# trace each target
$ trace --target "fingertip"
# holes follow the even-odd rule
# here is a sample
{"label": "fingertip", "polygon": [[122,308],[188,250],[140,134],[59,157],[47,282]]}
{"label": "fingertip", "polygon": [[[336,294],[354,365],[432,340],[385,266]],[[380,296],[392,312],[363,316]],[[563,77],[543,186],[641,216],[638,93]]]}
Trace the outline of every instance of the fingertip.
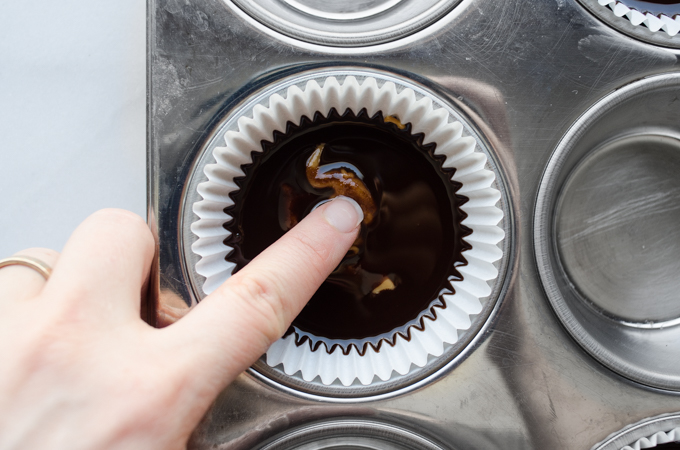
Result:
{"label": "fingertip", "polygon": [[124,209],[112,208],[105,208],[97,211],[91,215],[88,219],[92,219],[105,220],[114,223],[136,227],[141,227],[148,228],[145,221],[137,214]]}
{"label": "fingertip", "polygon": [[341,233],[349,233],[354,232],[363,220],[364,216],[363,210],[357,202],[351,198],[343,196],[338,196],[323,206],[322,214],[327,223],[331,225],[335,230]]}

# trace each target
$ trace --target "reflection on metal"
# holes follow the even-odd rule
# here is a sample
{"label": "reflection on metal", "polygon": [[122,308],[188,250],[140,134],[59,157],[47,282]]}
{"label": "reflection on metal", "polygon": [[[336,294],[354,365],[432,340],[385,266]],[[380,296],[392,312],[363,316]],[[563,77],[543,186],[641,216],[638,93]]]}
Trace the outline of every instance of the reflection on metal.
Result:
{"label": "reflection on metal", "polygon": [[623,323],[638,327],[664,328],[680,322],[680,278],[676,277],[680,270],[680,194],[680,140],[659,134],[648,134],[643,132],[614,139],[595,149],[576,167],[563,187],[556,211],[556,239],[561,262],[576,290],[603,313]]}
{"label": "reflection on metal", "polygon": [[[593,150],[607,143],[604,131],[592,135],[588,145],[572,125],[594,104],[640,79],[666,73],[678,77],[678,50],[637,40],[615,31],[573,0],[463,0],[430,26],[401,39],[367,47],[322,46],[275,33],[226,0],[149,0],[149,222],[158,240],[152,323],[166,325],[182,316],[196,301],[185,260],[182,236],[190,235],[189,223],[181,219],[181,205],[200,152],[221,121],[272,82],[311,70],[353,65],[409,78],[457,109],[468,122],[476,124],[505,181],[512,236],[508,236],[511,257],[499,308],[467,348],[459,362],[446,366],[404,394],[351,399],[330,402],[261,380],[251,372],[243,374],[219,396],[190,439],[188,449],[254,449],[300,427],[341,418],[373,421],[413,431],[448,449],[561,449],[588,448],[630,423],[678,410],[678,395],[666,377],[666,389],[650,388],[650,378],[623,376],[596,353],[589,354],[568,330],[552,306],[540,277],[558,261],[557,242],[546,228],[545,241],[534,235],[534,215],[542,173],[557,159],[551,157],[564,136]],[[634,336],[656,336],[678,329],[678,325],[658,329],[640,328],[640,317],[605,301],[582,302],[583,295],[569,305],[579,305],[603,330],[616,330],[634,355],[642,342]],[[677,89],[653,105],[638,106],[617,117],[655,118],[659,108],[674,108]],[[659,135],[671,139],[668,129],[678,130],[679,118],[660,135],[653,122],[634,130],[637,136]],[[673,373],[672,363],[679,359],[677,351],[657,373]],[[566,182],[572,170],[560,171],[560,187]],[[657,313],[657,320],[668,322],[673,314]],[[576,169],[585,154],[567,165]],[[589,279],[569,274],[583,284]],[[567,274],[561,268],[553,274]]]}
{"label": "reflection on metal", "polygon": [[550,301],[564,325],[582,346],[604,364],[630,379],[655,387],[680,391],[680,326],[680,282],[676,274],[680,271],[680,158],[680,100],[680,73],[647,78],[624,87],[604,98],[585,113],[565,136],[550,160],[539,190],[535,221],[535,244],[540,273]]}
{"label": "reflection on metal", "polygon": [[344,47],[355,47],[374,45],[399,39],[421,30],[447,14],[461,0],[371,0],[349,1],[323,0],[231,0],[241,9],[256,20],[279,33],[307,42],[324,45]]}
{"label": "reflection on metal", "polygon": [[378,422],[363,420],[338,420],[317,423],[286,432],[280,437],[261,447],[256,450],[338,450],[342,449],[355,450],[444,450],[440,446],[429,440],[405,429]]}
{"label": "reflection on metal", "polygon": [[308,15],[317,17],[322,20],[349,21],[354,20],[364,19],[382,14],[404,1],[402,0],[369,0],[349,2],[338,2],[334,0],[283,0],[286,4],[295,9]]}

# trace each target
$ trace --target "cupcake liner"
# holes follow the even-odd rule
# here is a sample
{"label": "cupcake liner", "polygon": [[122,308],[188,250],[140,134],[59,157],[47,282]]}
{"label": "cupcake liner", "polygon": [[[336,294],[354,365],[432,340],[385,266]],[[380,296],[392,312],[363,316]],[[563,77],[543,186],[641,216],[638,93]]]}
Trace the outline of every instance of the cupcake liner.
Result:
{"label": "cupcake liner", "polygon": [[650,436],[641,438],[631,445],[627,445],[620,450],[638,450],[657,447],[656,446],[663,444],[680,441],[680,426],[667,432],[659,431]]}
{"label": "cupcake liner", "polygon": [[229,278],[236,266],[225,259],[231,248],[223,244],[229,233],[223,225],[232,219],[223,210],[233,204],[229,194],[239,189],[233,178],[245,175],[240,167],[251,162],[251,152],[262,152],[260,141],[272,141],[274,131],[285,133],[287,122],[299,125],[303,116],[312,117],[318,112],[325,115],[333,108],[338,111],[366,109],[370,117],[382,110],[383,116],[395,116],[403,123],[411,123],[413,134],[424,133],[423,144],[436,143],[435,154],[446,156],[443,166],[457,168],[451,180],[462,183],[459,193],[471,199],[459,208],[468,215],[462,223],[473,231],[465,240],[473,247],[463,253],[469,264],[457,268],[465,279],[452,282],[456,294],[445,294],[433,300],[429,308],[403,327],[385,335],[363,340],[331,340],[324,338],[318,347],[296,341],[306,337],[312,342],[319,342],[316,337],[298,330],[274,343],[265,355],[267,365],[291,377],[324,385],[368,385],[378,380],[386,381],[424,366],[433,358],[440,356],[470,328],[473,317],[482,311],[484,298],[491,294],[490,282],[499,275],[495,264],[503,255],[498,245],[504,239],[504,231],[498,225],[504,215],[496,205],[502,196],[494,187],[495,175],[488,167],[487,156],[478,149],[477,142],[448,111],[412,89],[368,76],[364,78],[327,76],[309,80],[303,85],[292,85],[284,91],[273,94],[252,108],[252,117],[241,116],[237,121],[238,129],[225,132],[225,146],[214,149],[215,163],[205,166],[206,182],[199,184],[197,190],[203,200],[194,203],[193,210],[199,219],[190,225],[197,238],[191,248],[200,258],[194,269],[206,279],[202,286],[203,293],[208,294]]}
{"label": "cupcake liner", "polygon": [[677,35],[680,31],[680,15],[670,17],[664,14],[655,15],[648,12],[642,12],[628,6],[616,0],[598,0],[599,5],[609,7],[615,16],[628,19],[633,26],[645,26],[653,32],[662,31],[672,37]]}
{"label": "cupcake liner", "polygon": [[658,447],[658,446],[669,443],[680,442],[680,415],[677,413],[669,413],[658,416],[644,419],[641,421],[627,426],[622,429],[611,434],[601,442],[594,445],[590,450],[638,450]]}

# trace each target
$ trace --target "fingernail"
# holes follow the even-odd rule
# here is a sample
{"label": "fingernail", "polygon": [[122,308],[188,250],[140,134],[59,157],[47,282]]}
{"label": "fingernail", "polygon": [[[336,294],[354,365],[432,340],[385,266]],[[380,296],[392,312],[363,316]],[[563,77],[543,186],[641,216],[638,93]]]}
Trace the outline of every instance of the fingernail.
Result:
{"label": "fingernail", "polygon": [[348,197],[343,196],[339,196],[329,202],[323,211],[323,215],[327,222],[337,230],[342,233],[348,233],[356,229],[363,219],[363,211],[356,201]]}

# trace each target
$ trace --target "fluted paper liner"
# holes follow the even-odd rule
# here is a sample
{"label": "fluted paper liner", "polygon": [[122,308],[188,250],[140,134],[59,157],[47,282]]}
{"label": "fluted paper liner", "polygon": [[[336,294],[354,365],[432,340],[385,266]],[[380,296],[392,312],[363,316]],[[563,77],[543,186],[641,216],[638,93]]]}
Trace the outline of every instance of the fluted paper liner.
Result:
{"label": "fluted paper liner", "polygon": [[659,445],[674,442],[680,442],[680,426],[667,432],[660,431],[650,436],[639,439],[633,444],[625,446],[620,450],[638,450],[650,448],[653,448]]}
{"label": "fluted paper liner", "polygon": [[[487,167],[487,156],[478,149],[476,139],[466,134],[463,125],[442,108],[435,106],[430,98],[418,95],[412,89],[387,81],[380,84],[376,78],[367,77],[360,81],[351,75],[340,80],[331,76],[308,82],[302,87],[295,85],[288,88],[284,95],[272,94],[265,103],[252,107],[252,116],[238,118],[238,130],[225,133],[225,146],[214,149],[215,164],[206,165],[205,172],[208,180],[197,187],[203,200],[193,204],[193,210],[200,219],[191,224],[191,230],[198,238],[191,250],[202,258],[196,265],[196,272],[206,278],[202,288],[207,295],[230,277],[235,265],[225,259],[231,249],[223,243],[230,234],[223,225],[232,219],[223,210],[234,203],[228,195],[238,189],[233,177],[245,176],[240,166],[251,163],[251,151],[262,152],[261,141],[272,141],[274,131],[285,133],[287,121],[299,125],[302,116],[313,117],[316,112],[327,114],[333,108],[342,113],[348,108],[357,113],[365,107],[370,117],[380,111],[386,116],[395,116],[403,123],[411,123],[413,134],[424,133],[423,144],[436,143],[435,154],[446,156],[444,167],[456,167],[452,180],[462,183],[459,192],[470,200],[459,208],[468,215],[462,223],[471,229],[472,233],[464,239],[473,247],[463,253],[469,264],[456,267],[465,279],[453,282],[455,294],[442,296],[444,307],[436,309],[436,320],[425,318],[423,330],[410,327],[411,340],[407,340],[400,334],[395,335],[394,345],[382,344],[379,352],[369,344],[362,356],[357,349],[363,348],[362,341],[328,341],[343,344],[330,349],[323,345],[313,352],[309,345],[296,345],[294,333],[275,342],[266,353],[266,364],[291,376],[328,385],[339,383],[346,386],[358,383],[368,385],[377,379],[387,381],[397,374],[405,375],[414,367],[423,367],[431,357],[438,357],[471,326],[471,317],[481,312],[483,298],[492,294],[489,282],[499,275],[493,263],[503,256],[498,244],[505,236],[499,225],[504,213],[496,206],[501,193],[493,187],[495,176]],[[350,351],[343,354],[342,347]]]}
{"label": "fluted paper liner", "polygon": [[628,6],[616,0],[598,0],[598,3],[603,6],[609,7],[615,16],[628,19],[633,26],[639,26],[643,25],[653,32],[663,31],[672,37],[676,35],[680,32],[680,15],[675,15],[673,18],[663,14],[657,16],[648,12],[642,12]]}

